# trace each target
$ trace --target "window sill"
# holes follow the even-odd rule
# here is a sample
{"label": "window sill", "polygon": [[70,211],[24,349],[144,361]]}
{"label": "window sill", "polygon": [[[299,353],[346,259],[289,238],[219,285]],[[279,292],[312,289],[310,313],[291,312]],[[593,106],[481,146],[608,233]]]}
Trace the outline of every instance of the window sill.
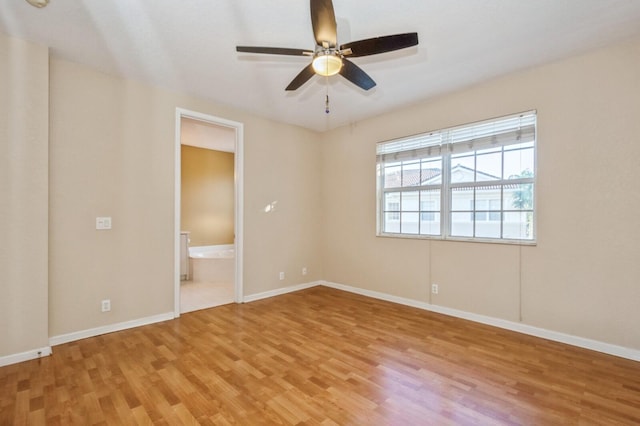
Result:
{"label": "window sill", "polygon": [[376,233],[376,237],[387,238],[412,239],[423,240],[429,240],[449,242],[465,242],[472,243],[495,244],[509,245],[530,246],[537,246],[537,240],[526,240],[504,239],[475,238],[455,237],[450,237],[444,238],[439,236],[408,234],[380,233]]}

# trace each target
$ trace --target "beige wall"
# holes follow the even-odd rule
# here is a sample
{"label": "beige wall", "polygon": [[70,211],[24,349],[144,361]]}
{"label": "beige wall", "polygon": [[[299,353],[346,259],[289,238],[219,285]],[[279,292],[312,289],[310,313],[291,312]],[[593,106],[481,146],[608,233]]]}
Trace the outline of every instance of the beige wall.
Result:
{"label": "beige wall", "polygon": [[0,357],[39,349],[48,346],[48,209],[48,52],[47,48],[0,35],[0,194],[2,198],[0,204]]}
{"label": "beige wall", "polygon": [[[640,41],[634,41],[515,74],[383,116],[344,127],[323,135],[323,255],[326,280],[494,317],[506,319],[561,332],[640,350],[640,309],[640,229],[637,218],[640,207],[640,168],[636,165],[640,154]],[[532,109],[538,110],[538,244],[534,247],[461,242],[376,238],[375,142]],[[430,283],[439,283],[439,295],[429,295]]]}
{"label": "beige wall", "polygon": [[[245,288],[245,296],[287,286],[319,280],[323,277],[320,243],[322,230],[321,221],[323,210],[320,193],[321,189],[320,161],[321,147],[317,133],[286,125],[275,126],[265,120],[245,127],[245,142],[250,142],[245,148],[245,203],[244,207],[245,225],[244,229],[245,239],[244,275],[246,282],[251,284],[250,288]],[[277,200],[276,209],[266,214],[265,206]],[[303,276],[300,270],[305,265],[308,269],[308,276]],[[278,274],[285,271],[285,280],[279,281]]]}
{"label": "beige wall", "polygon": [[234,244],[234,154],[232,153],[182,145],[181,150],[181,231],[190,231],[190,246],[203,246],[229,244]]}
{"label": "beige wall", "polygon": [[[320,175],[318,134],[263,119],[231,109],[223,108],[199,99],[107,75],[54,57],[51,61],[50,250],[50,335],[55,336],[173,311],[175,114],[178,107],[244,123],[244,293],[248,295],[321,278],[321,263],[318,258],[320,231],[315,225],[320,221]],[[113,230],[95,231],[95,216],[112,216]],[[274,198],[279,199],[280,210],[266,215],[260,206]],[[100,313],[100,299],[111,298],[112,310],[108,313]],[[303,278],[298,271],[305,263],[311,273]],[[286,281],[278,281],[278,271],[287,271]]]}

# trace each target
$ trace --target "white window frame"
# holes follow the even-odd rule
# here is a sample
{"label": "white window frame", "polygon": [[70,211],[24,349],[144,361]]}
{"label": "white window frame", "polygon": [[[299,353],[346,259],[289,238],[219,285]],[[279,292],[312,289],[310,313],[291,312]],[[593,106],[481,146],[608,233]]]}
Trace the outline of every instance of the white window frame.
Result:
{"label": "white window frame", "polygon": [[[534,110],[525,112],[382,142],[377,143],[377,236],[389,237],[454,240],[535,245],[537,240],[536,204],[537,152],[537,114]],[[416,224],[418,231],[403,232],[403,224],[399,223],[398,232],[387,232],[383,229],[385,221],[384,198],[386,193],[401,193],[440,189],[440,211],[432,213],[440,217],[440,235],[421,233],[421,223]],[[411,186],[403,186],[404,170],[399,171],[403,178],[398,185],[385,186],[385,164],[392,165],[434,160],[440,162],[439,182],[428,182],[422,177]],[[491,201],[486,199],[487,208],[477,210],[477,203],[473,203],[474,208],[467,210],[453,209],[453,190],[473,190],[473,200],[478,201],[477,190],[490,188],[499,189],[501,203],[500,210],[493,210]],[[505,153],[519,150],[532,152],[533,158],[532,176],[521,173],[506,177]],[[485,175],[480,180],[477,162],[479,157],[488,149],[495,149],[499,152],[502,170],[499,177]],[[474,170],[466,169],[475,176],[471,182],[452,182],[451,159],[467,155],[473,156]],[[508,189],[520,185],[531,185],[532,197],[531,205],[519,208],[506,207]],[[456,211],[470,213],[473,230],[471,235],[454,234],[452,218]],[[477,236],[476,227],[480,223],[499,223],[499,237]],[[507,215],[526,215],[526,219],[516,222],[520,230],[514,233],[506,225]],[[475,218],[478,214],[487,216],[482,222]],[[497,214],[501,220],[489,219]],[[403,215],[402,206],[399,215]],[[420,204],[420,219],[422,209]]]}

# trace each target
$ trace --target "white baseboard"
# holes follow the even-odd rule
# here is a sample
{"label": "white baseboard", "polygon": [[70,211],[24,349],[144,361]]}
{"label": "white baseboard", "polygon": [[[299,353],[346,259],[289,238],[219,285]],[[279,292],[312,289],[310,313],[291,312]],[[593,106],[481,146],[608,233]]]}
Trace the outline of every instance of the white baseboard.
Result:
{"label": "white baseboard", "polygon": [[103,326],[56,336],[50,337],[49,342],[51,346],[54,346],[86,338],[137,327],[168,320],[174,319],[174,312],[167,312],[169,313],[160,314],[152,316]]}
{"label": "white baseboard", "polygon": [[604,353],[640,362],[640,350],[633,349],[585,338],[545,329],[525,324],[458,310],[383,293],[335,283],[322,281],[320,285],[387,301],[443,314],[525,334]]}
{"label": "white baseboard", "polygon": [[245,296],[243,299],[243,303],[248,303],[259,300],[276,296],[298,291],[324,284],[322,281],[314,281],[316,282],[305,283],[292,286],[279,288],[277,289]]}
{"label": "white baseboard", "polygon": [[[246,303],[306,289],[321,285],[339,290],[426,310],[497,327],[574,346],[596,351],[640,362],[640,350],[620,346],[524,324],[431,304],[415,300],[336,283],[324,281],[315,281],[254,294],[243,297]],[[51,355],[53,346],[99,335],[174,319],[174,312],[169,312],[162,314],[138,319],[99,327],[51,337],[49,342],[50,346],[31,350],[21,353],[0,357],[0,367]]]}
{"label": "white baseboard", "polygon": [[38,348],[23,352],[0,357],[0,367],[18,363],[35,359],[42,357],[51,355],[52,351],[50,346]]}

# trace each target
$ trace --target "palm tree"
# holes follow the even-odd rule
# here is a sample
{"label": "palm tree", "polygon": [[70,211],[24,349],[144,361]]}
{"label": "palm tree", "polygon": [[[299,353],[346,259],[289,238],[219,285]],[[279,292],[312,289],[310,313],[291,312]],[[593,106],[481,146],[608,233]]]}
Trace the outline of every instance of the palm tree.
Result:
{"label": "palm tree", "polygon": [[[533,214],[531,210],[533,210],[533,183],[521,183],[518,188],[513,194],[512,208],[520,210],[530,210],[526,212],[526,224],[525,233],[527,237],[531,237],[533,221]],[[511,175],[508,179],[533,178],[534,174],[530,169],[526,169],[517,175]]]}
{"label": "palm tree", "polygon": [[[529,183],[519,184],[519,189],[514,192],[513,196],[513,200],[512,207],[516,209],[523,210],[528,210],[533,208],[533,184]],[[508,179],[533,178],[534,176],[533,172],[529,169],[525,169],[518,175],[511,175]]]}

